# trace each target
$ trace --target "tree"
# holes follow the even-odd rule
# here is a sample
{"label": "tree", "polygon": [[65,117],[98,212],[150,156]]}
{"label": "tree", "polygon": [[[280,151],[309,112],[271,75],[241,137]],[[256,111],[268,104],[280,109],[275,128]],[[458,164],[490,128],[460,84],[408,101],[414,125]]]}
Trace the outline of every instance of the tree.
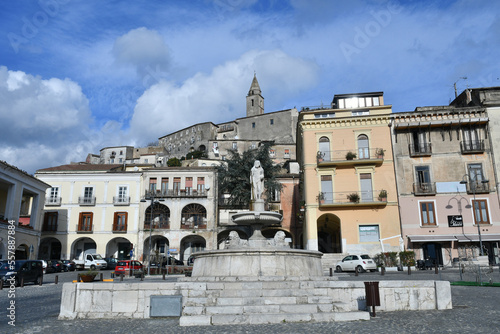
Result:
{"label": "tree", "polygon": [[267,142],[261,144],[259,148],[246,151],[240,155],[237,151],[230,150],[229,158],[224,161],[227,163],[218,167],[219,193],[220,198],[225,194],[230,194],[228,204],[236,206],[239,205],[248,206],[251,198],[250,172],[255,160],[259,160],[264,171],[264,181],[266,204],[275,191],[281,191],[282,185],[277,181],[276,177],[279,173],[281,169],[281,165],[275,165],[269,155],[269,149],[273,143]]}
{"label": "tree", "polygon": [[174,157],[175,158],[168,159],[167,164],[168,167],[176,167],[181,166],[181,162],[178,160],[180,159],[178,159]]}
{"label": "tree", "polygon": [[206,152],[200,151],[192,151],[194,152],[190,152],[186,155],[186,159],[188,160],[191,159],[206,158],[207,156]]}

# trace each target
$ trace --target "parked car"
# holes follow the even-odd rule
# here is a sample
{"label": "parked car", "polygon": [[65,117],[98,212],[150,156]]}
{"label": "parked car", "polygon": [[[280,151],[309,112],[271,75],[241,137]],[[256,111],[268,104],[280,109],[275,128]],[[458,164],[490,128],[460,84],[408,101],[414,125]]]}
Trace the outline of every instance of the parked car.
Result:
{"label": "parked car", "polygon": [[63,271],[66,272],[71,271],[75,271],[76,267],[76,265],[74,261],[70,260],[62,260],[63,266]]}
{"label": "parked car", "polygon": [[31,282],[38,285],[43,278],[43,266],[41,261],[37,260],[18,260],[13,263],[5,262],[0,265],[0,279],[4,281],[4,285],[9,283],[6,282],[14,277],[16,286],[20,285],[21,279],[23,279],[24,283]]}
{"label": "parked car", "polygon": [[359,255],[360,254],[349,255],[336,264],[336,272],[349,271],[355,271],[357,267],[358,272],[364,272],[368,270],[373,271],[378,271],[377,266],[374,260],[370,258],[370,256],[366,254]]}
{"label": "parked car", "polygon": [[61,260],[49,260],[48,259],[47,264],[46,272],[61,272],[63,269],[63,264]]}
{"label": "parked car", "polygon": [[195,257],[196,256],[192,255],[188,258],[187,263],[188,266],[192,266],[194,265]]}
{"label": "parked car", "polygon": [[106,269],[114,270],[116,267],[117,263],[119,260],[115,258],[105,258],[103,259],[107,262],[107,266]]}
{"label": "parked car", "polygon": [[129,275],[132,271],[132,275],[139,275],[143,273],[143,266],[141,262],[133,260],[119,260],[116,265],[115,270],[115,274],[118,275],[124,274],[125,275]]}
{"label": "parked car", "polygon": [[181,261],[171,256],[170,255],[162,264],[163,266],[168,265],[184,265],[183,261]]}

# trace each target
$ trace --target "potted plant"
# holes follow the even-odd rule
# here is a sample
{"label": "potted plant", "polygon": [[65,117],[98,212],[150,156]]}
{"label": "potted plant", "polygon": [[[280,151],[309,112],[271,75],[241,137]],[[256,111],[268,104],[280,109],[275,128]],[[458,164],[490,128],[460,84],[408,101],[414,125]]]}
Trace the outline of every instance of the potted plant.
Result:
{"label": "potted plant", "polygon": [[376,154],[379,159],[382,159],[384,156],[385,152],[386,151],[381,148],[380,148],[376,150]]}
{"label": "potted plant", "polygon": [[323,162],[323,157],[324,159],[325,154],[324,152],[318,151],[317,154],[317,161],[318,163]]}
{"label": "potted plant", "polygon": [[381,190],[378,197],[379,201],[387,201],[387,191],[385,190]]}
{"label": "potted plant", "polygon": [[348,195],[347,194],[347,198],[350,202],[359,203],[360,199],[360,197],[358,193],[352,193]]}
{"label": "potted plant", "polygon": [[324,192],[320,192],[317,197],[317,201],[318,200],[320,204],[323,204],[325,200],[325,196]]}
{"label": "potted plant", "polygon": [[83,282],[90,282],[94,281],[94,280],[98,273],[97,271],[89,270],[81,274],[79,274],[80,280]]}
{"label": "potted plant", "polygon": [[356,153],[349,151],[346,155],[346,157],[345,155],[346,160],[352,160],[356,158],[357,157]]}

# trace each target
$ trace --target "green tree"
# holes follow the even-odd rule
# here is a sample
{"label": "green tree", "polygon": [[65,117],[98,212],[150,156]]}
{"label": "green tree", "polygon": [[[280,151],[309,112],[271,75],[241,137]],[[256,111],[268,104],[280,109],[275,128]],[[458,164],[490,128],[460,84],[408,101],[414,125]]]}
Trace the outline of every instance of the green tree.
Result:
{"label": "green tree", "polygon": [[228,202],[229,205],[239,205],[248,206],[251,198],[250,172],[254,164],[255,160],[259,160],[264,171],[264,180],[266,202],[276,190],[281,192],[282,186],[278,181],[276,177],[281,171],[281,165],[275,165],[269,155],[269,149],[272,144],[271,142],[265,142],[257,149],[248,150],[240,154],[236,151],[230,150],[229,158],[225,162],[227,163],[218,167],[219,193],[220,199],[225,193],[230,195]]}
{"label": "green tree", "polygon": [[192,151],[194,152],[190,152],[186,155],[186,159],[188,160],[191,159],[206,158],[207,156],[206,152],[200,151]]}
{"label": "green tree", "polygon": [[174,157],[175,158],[170,158],[167,162],[167,166],[170,167],[177,167],[181,166],[181,162],[178,160],[180,159],[178,159]]}

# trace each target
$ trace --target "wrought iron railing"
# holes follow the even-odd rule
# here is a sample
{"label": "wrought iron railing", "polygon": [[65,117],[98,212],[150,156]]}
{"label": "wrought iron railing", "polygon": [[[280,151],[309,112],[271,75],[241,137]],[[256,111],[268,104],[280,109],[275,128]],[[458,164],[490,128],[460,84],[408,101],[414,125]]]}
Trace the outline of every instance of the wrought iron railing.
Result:
{"label": "wrought iron railing", "polygon": [[371,191],[360,191],[338,192],[320,192],[317,199],[320,205],[329,205],[345,204],[376,203],[378,204],[387,203],[387,192],[384,190],[373,190]]}
{"label": "wrought iron railing", "polygon": [[324,162],[342,161],[357,160],[355,161],[364,160],[377,160],[384,159],[385,150],[381,148],[374,148],[370,149],[366,148],[357,148],[359,149],[345,150],[323,151],[318,151],[316,156],[318,165]]}
{"label": "wrought iron railing", "polygon": [[413,191],[415,195],[432,195],[436,194],[436,187],[435,182],[419,182],[413,184]]}
{"label": "wrought iron railing", "polygon": [[460,144],[461,149],[461,153],[483,153],[485,150],[484,140],[470,140],[466,141],[461,141]]}
{"label": "wrought iron railing", "polygon": [[417,144],[409,144],[409,150],[410,156],[428,156],[432,154],[432,145],[429,143],[421,143]]}

